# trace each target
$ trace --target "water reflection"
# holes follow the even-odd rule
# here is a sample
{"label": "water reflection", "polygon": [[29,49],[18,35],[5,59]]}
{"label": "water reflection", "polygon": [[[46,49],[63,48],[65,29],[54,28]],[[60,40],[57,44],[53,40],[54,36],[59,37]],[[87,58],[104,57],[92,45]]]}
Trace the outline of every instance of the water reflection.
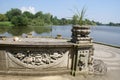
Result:
{"label": "water reflection", "polygon": [[27,27],[11,27],[11,29],[7,32],[15,36],[19,36],[23,34],[23,33],[27,33],[26,34],[32,31],[32,29]]}
{"label": "water reflection", "polygon": [[34,31],[38,34],[46,33],[50,33],[52,31],[51,27],[34,27],[33,30]]}
{"label": "water reflection", "polygon": [[51,29],[50,27],[44,27],[46,26],[42,27],[38,26],[39,27],[32,27],[28,26],[30,27],[26,26],[18,26],[20,27],[16,26],[14,27],[0,27],[0,35],[8,36],[7,34],[5,35],[5,33],[7,33],[13,36],[22,36],[23,34],[27,34],[34,31],[35,32],[38,34],[44,33],[48,33],[52,30]]}
{"label": "water reflection", "polygon": [[10,27],[0,27],[0,34],[3,34],[9,31],[10,29]]}
{"label": "water reflection", "polygon": [[[25,35],[32,32],[32,35],[35,36],[46,36],[57,37],[55,36],[59,34],[62,35],[63,38],[71,38],[71,33],[72,25],[67,25],[65,26],[60,26],[44,27],[38,27],[40,26],[36,27],[0,27],[0,35],[3,35],[8,37],[15,36],[21,36],[25,34]],[[94,41],[101,42],[114,45],[120,46],[120,27],[117,27],[113,26],[115,27],[105,26],[93,26],[95,27],[91,27],[91,31],[90,36],[93,37]]]}

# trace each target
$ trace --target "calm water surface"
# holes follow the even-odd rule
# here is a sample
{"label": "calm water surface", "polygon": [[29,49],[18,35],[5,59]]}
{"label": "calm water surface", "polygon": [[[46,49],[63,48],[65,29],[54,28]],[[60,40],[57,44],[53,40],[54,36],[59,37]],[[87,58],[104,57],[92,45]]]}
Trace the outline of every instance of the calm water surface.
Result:
{"label": "calm water surface", "polygon": [[106,26],[96,26],[98,27],[93,27],[91,28],[91,32],[90,36],[92,36],[93,37],[95,41],[100,42],[101,42],[114,45],[120,46],[120,27]]}
{"label": "calm water surface", "polygon": [[[56,37],[57,34],[61,34],[63,38],[71,38],[71,33],[72,25],[68,25],[64,26],[52,26],[48,28],[43,29],[45,28],[40,29],[42,28],[34,28],[36,29],[30,28],[31,29],[27,28],[20,29],[16,28],[10,29],[7,30],[3,28],[0,28],[0,35],[3,35],[8,37],[17,36],[22,36],[26,35],[26,34],[31,32],[33,36],[38,36],[36,37],[41,36],[47,36]],[[119,46],[120,46],[120,27],[108,26],[93,26],[92,28],[91,26],[91,31],[90,36],[95,40],[93,41],[101,42],[114,45]]]}

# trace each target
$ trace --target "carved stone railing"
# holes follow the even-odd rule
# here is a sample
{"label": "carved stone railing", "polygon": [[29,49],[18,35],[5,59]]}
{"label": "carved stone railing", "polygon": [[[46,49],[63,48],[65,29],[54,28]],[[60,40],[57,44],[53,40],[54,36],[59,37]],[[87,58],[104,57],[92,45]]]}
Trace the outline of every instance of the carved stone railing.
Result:
{"label": "carved stone railing", "polygon": [[[49,71],[53,72],[51,73],[52,75],[55,71],[55,74],[59,73],[63,73],[67,72],[73,74],[71,75],[75,75],[78,73],[84,72],[88,73],[91,71],[93,71],[93,52],[94,50],[92,42],[92,38],[89,37],[90,29],[90,27],[86,26],[84,26],[74,25],[72,31],[72,37],[71,42],[63,41],[65,42],[59,42],[59,39],[56,43],[55,41],[49,42],[40,42],[42,41],[34,42],[30,42],[26,41],[14,42],[15,41],[10,42],[8,41],[0,43],[0,71],[5,71],[5,73],[9,73],[14,72],[11,74],[16,74],[23,73],[32,74],[37,72],[39,74],[43,74],[43,72],[46,72],[48,74]],[[19,71],[17,72],[15,73],[15,71]],[[31,37],[30,39],[32,39]]]}
{"label": "carved stone railing", "polygon": [[[22,42],[24,43],[20,42],[22,43],[0,44],[0,61],[1,65],[0,66],[0,70],[5,71],[15,71],[19,70],[19,72],[17,72],[18,75],[21,70],[24,70],[23,74],[25,71],[26,73],[26,69],[27,69],[27,73],[29,73],[30,74],[32,70],[32,73],[37,70],[37,71],[41,71],[37,73],[39,73],[39,74],[44,72],[44,70],[47,74],[47,71],[45,70],[52,71],[51,75],[52,74],[54,74],[53,72],[54,70],[57,74],[58,73],[62,71],[64,72],[62,73],[69,72],[70,74],[71,67],[71,63],[72,57],[71,59],[72,51],[73,51],[72,48],[73,44],[71,43],[65,42],[61,43],[63,42],[58,42],[36,43],[35,42],[30,44],[27,41],[26,43]],[[4,59],[1,58],[4,57]]]}

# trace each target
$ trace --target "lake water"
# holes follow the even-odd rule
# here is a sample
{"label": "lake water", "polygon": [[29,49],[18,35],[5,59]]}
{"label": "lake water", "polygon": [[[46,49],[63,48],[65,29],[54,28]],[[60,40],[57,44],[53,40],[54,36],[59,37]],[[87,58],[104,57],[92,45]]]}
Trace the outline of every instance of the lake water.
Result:
{"label": "lake water", "polygon": [[[55,36],[59,34],[62,35],[63,38],[71,38],[71,33],[72,25],[68,25],[64,26],[52,26],[48,28],[44,28],[46,29],[37,27],[35,28],[21,28],[23,27],[19,28],[15,28],[15,27],[11,29],[10,27],[10,29],[0,28],[0,35],[3,35],[8,37],[17,36],[25,36],[26,34],[31,32],[33,36],[38,36],[36,37],[40,36],[44,36],[57,37]],[[119,46],[120,46],[120,27],[108,26],[93,26],[92,28],[91,26],[91,31],[90,35],[93,39],[94,41],[101,42],[114,45]]]}

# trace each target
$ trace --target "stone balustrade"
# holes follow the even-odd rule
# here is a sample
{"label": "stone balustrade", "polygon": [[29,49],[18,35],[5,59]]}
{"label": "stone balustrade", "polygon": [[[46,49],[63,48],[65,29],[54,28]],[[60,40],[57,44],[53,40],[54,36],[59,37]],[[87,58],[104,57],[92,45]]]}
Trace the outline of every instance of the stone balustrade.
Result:
{"label": "stone balustrade", "polygon": [[58,40],[57,42],[55,39],[50,42],[45,41],[43,42],[39,40],[40,41],[36,42],[32,41],[33,38],[30,38],[30,42],[28,41],[18,41],[14,42],[14,41],[9,42],[6,41],[0,42],[0,73],[11,74],[23,74],[30,75],[39,74],[37,75],[44,74],[57,74],[70,73],[73,75],[80,74],[78,73],[84,72],[89,73],[89,71],[92,71],[93,60],[92,55],[93,57],[93,52],[94,50],[92,42],[92,38],[89,37],[90,29],[90,27],[86,26],[84,26],[74,25],[72,31],[72,40],[70,41],[64,41],[62,42]]}

